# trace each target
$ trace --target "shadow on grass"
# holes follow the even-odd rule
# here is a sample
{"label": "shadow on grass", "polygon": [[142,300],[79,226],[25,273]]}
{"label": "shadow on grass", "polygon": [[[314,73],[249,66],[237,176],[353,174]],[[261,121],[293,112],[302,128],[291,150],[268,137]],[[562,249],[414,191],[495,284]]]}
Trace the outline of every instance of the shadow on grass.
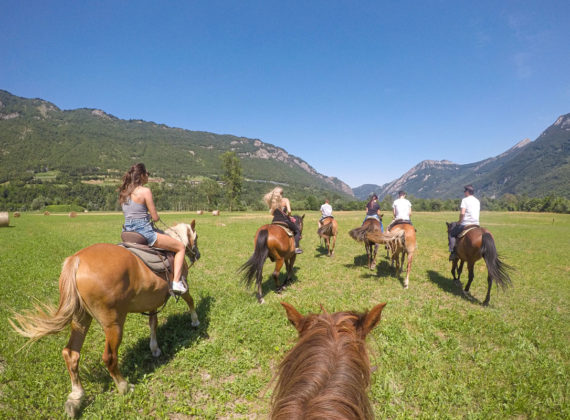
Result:
{"label": "shadow on grass", "polygon": [[[292,277],[289,282],[285,283],[287,278],[287,273],[284,265],[280,271],[278,280],[279,284],[282,288],[281,290],[277,290],[272,273],[262,284],[262,299],[271,291],[272,291],[278,294],[285,289],[290,286],[297,282],[297,272],[299,269],[299,267],[293,266],[292,273]],[[254,295],[256,294],[256,289]]]}
{"label": "shadow on grass", "polygon": [[328,256],[328,249],[325,242],[323,240],[316,249],[316,253],[317,252],[314,256],[315,258],[319,258],[324,256]]}
{"label": "shadow on grass", "polygon": [[468,293],[464,293],[462,288],[452,279],[443,276],[439,273],[432,270],[428,270],[428,276],[431,281],[436,284],[439,288],[448,293],[458,296],[467,301],[474,303],[481,304],[481,302]]}

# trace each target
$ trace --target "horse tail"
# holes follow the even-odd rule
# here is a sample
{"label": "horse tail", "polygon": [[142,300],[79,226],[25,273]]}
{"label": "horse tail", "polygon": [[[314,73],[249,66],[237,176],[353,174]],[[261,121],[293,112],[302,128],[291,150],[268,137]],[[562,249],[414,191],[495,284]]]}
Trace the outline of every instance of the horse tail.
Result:
{"label": "horse tail", "polygon": [[501,260],[497,252],[494,240],[490,233],[485,232],[482,236],[482,240],[481,253],[485,261],[489,275],[495,282],[499,286],[504,289],[511,285],[511,280],[508,271],[512,269],[512,267]]}
{"label": "horse tail", "polygon": [[351,230],[347,233],[355,240],[361,242],[366,240],[367,238],[367,233],[371,230],[368,225],[363,225],[365,226],[358,227]]}
{"label": "horse tail", "polygon": [[76,280],[76,273],[81,259],[77,256],[71,256],[64,261],[62,270],[59,280],[59,288],[60,292],[59,305],[57,311],[53,305],[45,304],[34,304],[35,310],[25,312],[21,314],[14,313],[14,320],[8,319],[12,327],[19,335],[29,338],[28,345],[47,335],[55,334],[63,330],[71,321],[75,315],[80,315],[85,309],[77,289]]}
{"label": "horse tail", "polygon": [[320,227],[317,232],[319,236],[333,236],[333,223],[329,223]]}
{"label": "horse tail", "polygon": [[263,266],[266,258],[268,257],[269,251],[267,244],[268,234],[268,229],[264,229],[259,231],[256,242],[253,255],[248,260],[248,261],[241,266],[238,271],[243,272],[242,281],[244,281],[248,287],[253,283],[253,279],[256,278],[259,283],[262,277]]}

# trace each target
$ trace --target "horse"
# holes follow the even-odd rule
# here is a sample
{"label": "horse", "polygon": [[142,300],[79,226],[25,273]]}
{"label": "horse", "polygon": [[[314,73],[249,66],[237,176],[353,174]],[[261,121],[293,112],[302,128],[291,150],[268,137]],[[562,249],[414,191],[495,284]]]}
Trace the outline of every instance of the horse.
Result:
{"label": "horse", "polygon": [[[294,238],[287,233],[280,224],[267,224],[260,227],[257,231],[254,238],[254,252],[247,262],[242,265],[237,272],[243,272],[242,279],[249,288],[253,282],[254,277],[257,285],[257,299],[260,304],[264,303],[262,292],[262,280],[263,268],[266,258],[269,257],[272,262],[275,262],[275,267],[272,275],[274,279],[277,293],[280,293],[292,280],[293,272],[293,268],[296,258]],[[284,262],[286,266],[286,278],[283,284],[279,285],[279,274]],[[301,234],[303,229],[303,220],[305,215],[301,216],[293,216]]]}
{"label": "horse", "polygon": [[[324,238],[326,246],[328,250],[328,256],[331,257],[334,255],[334,251],[338,230],[338,225],[337,220],[331,217],[327,217],[322,221],[322,225],[317,232],[320,238]],[[332,248],[331,245],[331,237],[332,239]]]}
{"label": "horse", "polygon": [[[367,234],[377,231],[377,232],[382,233],[381,226],[381,222],[374,218],[367,218],[361,226],[353,229],[349,231],[349,234],[353,239],[364,243],[367,256],[367,260],[368,268],[372,271],[376,266],[376,256],[378,248],[378,244],[372,242],[366,239]],[[380,220],[382,220],[383,213],[380,217]]]}
{"label": "horse", "polygon": [[[454,280],[461,289],[462,285],[460,278],[464,263],[467,262],[468,266],[468,281],[463,292],[464,296],[470,297],[469,290],[474,277],[474,272],[473,270],[475,262],[483,258],[486,264],[488,273],[488,290],[482,306],[487,306],[490,301],[490,296],[493,279],[497,285],[504,289],[511,285],[511,280],[508,271],[513,268],[502,261],[498,255],[493,237],[488,229],[477,226],[473,226],[472,228],[468,227],[463,231],[456,244],[456,253],[457,257],[453,260],[451,272]],[[446,221],[448,234],[457,224],[457,222],[447,223]]]}
{"label": "horse", "polygon": [[[9,321],[17,333],[29,338],[30,344],[47,335],[58,333],[71,323],[71,333],[68,343],[62,351],[62,355],[70,375],[72,388],[65,404],[65,410],[69,417],[76,417],[79,413],[85,393],[79,378],[79,368],[80,352],[93,318],[101,325],[105,334],[105,346],[102,358],[120,394],[124,394],[134,388],[121,375],[118,365],[118,350],[122,339],[124,322],[128,313],[140,313],[149,312],[150,348],[153,357],[160,357],[161,351],[156,341],[157,309],[169,299],[169,281],[157,275],[144,264],[142,260],[122,246],[112,244],[98,243],[83,249],[65,259],[59,280],[60,299],[57,310],[52,305],[36,306],[36,310],[14,315],[14,321]],[[165,233],[182,241],[185,245],[185,254],[192,264],[200,258],[194,220],[189,224],[178,224],[168,229]],[[199,322],[191,295],[187,292],[181,295],[190,310],[193,327],[199,326]],[[183,274],[187,276],[188,266],[185,260]]]}
{"label": "horse", "polygon": [[374,415],[367,393],[370,382],[370,364],[365,341],[367,335],[377,325],[381,318],[381,313],[386,303],[378,304],[368,312],[362,314],[352,311],[337,312],[330,314],[322,309],[323,313],[303,316],[290,304],[281,302],[289,320],[299,333],[296,345],[289,351],[280,364],[277,374],[277,381],[272,398],[271,419],[277,420],[304,419],[372,419]]}
{"label": "horse", "polygon": [[378,232],[372,232],[366,235],[368,240],[375,243],[386,243],[388,249],[391,254],[391,266],[396,268],[396,275],[399,276],[403,268],[405,256],[407,255],[407,270],[406,277],[403,283],[404,290],[409,287],[409,277],[411,270],[414,254],[417,247],[415,229],[411,224],[404,223],[395,225],[385,234]]}

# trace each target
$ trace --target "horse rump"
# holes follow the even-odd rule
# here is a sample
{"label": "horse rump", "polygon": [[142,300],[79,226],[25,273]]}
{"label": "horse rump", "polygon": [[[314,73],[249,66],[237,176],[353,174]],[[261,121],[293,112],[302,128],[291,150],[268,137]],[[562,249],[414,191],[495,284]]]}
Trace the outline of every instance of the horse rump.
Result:
{"label": "horse rump", "polygon": [[485,232],[482,236],[481,254],[486,264],[489,276],[504,290],[505,289],[512,284],[509,274],[509,270],[513,267],[503,262],[498,254],[493,237],[490,233]]}
{"label": "horse rump", "polygon": [[333,223],[329,223],[321,226],[317,231],[318,235],[322,237],[325,236],[333,236]]}
{"label": "horse rump", "polygon": [[257,278],[259,282],[262,275],[263,267],[265,260],[268,256],[269,250],[267,246],[268,233],[268,229],[263,229],[258,233],[253,255],[238,269],[238,272],[243,273],[242,280],[249,287],[253,282],[254,278]]}

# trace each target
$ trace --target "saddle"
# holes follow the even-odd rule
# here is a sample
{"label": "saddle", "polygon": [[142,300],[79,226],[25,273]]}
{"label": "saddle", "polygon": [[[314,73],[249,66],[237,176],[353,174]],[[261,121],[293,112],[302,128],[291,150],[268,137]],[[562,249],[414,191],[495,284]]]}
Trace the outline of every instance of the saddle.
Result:
{"label": "saddle", "polygon": [[326,220],[327,219],[334,219],[334,216],[330,215],[332,216],[327,216],[323,218],[322,217],[322,221]]}
{"label": "saddle", "polygon": [[122,243],[118,244],[131,252],[143,261],[144,264],[156,274],[162,277],[164,275],[169,276],[173,272],[174,260],[174,253],[163,249],[148,246],[146,239],[143,236],[136,232],[127,232],[123,231],[121,237]]}
{"label": "saddle", "polygon": [[480,226],[478,225],[467,225],[457,236],[458,239],[462,238],[464,236],[470,231],[474,229],[480,228]]}
{"label": "saddle", "polygon": [[293,231],[291,230],[285,222],[275,221],[271,224],[274,225],[278,226],[281,228],[286,232],[289,237],[293,237],[294,235]]}

